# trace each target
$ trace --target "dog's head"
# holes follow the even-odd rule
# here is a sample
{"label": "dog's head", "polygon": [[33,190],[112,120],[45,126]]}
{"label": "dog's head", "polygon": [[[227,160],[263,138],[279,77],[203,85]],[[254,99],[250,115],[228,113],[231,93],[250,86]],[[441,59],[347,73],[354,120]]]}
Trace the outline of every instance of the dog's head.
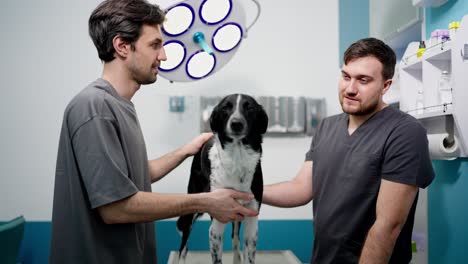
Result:
{"label": "dog's head", "polygon": [[266,132],[268,124],[268,118],[266,113],[261,105],[257,103],[255,99],[250,96],[243,94],[232,94],[223,98],[213,110],[210,119],[210,124],[212,131],[224,138],[239,140],[251,136],[260,136]]}

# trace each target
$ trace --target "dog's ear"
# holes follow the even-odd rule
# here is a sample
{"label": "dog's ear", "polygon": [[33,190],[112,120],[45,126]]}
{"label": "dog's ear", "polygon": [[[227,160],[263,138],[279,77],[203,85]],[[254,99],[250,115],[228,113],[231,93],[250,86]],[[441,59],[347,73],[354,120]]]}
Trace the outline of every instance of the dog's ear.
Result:
{"label": "dog's ear", "polygon": [[267,130],[268,126],[268,117],[265,110],[264,109],[261,105],[258,105],[257,115],[255,125],[255,129],[261,134],[265,134]]}
{"label": "dog's ear", "polygon": [[217,104],[213,109],[210,118],[210,127],[213,133],[218,133],[222,128],[221,129],[222,124],[221,115],[220,104]]}

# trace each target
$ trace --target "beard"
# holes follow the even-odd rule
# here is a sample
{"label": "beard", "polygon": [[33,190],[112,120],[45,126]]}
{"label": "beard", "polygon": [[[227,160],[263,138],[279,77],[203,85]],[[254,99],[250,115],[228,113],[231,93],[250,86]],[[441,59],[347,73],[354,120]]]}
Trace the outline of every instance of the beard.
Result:
{"label": "beard", "polygon": [[151,84],[155,82],[156,82],[157,79],[156,76],[153,75],[152,77],[148,77],[144,78],[136,79],[137,83],[141,84],[139,85],[144,85]]}
{"label": "beard", "polygon": [[138,84],[142,85],[151,84],[155,82],[156,82],[157,78],[155,74],[152,71],[148,72],[140,71],[136,71],[138,72],[133,72],[132,75],[134,79]]}
{"label": "beard", "polygon": [[151,68],[149,71],[144,69],[141,65],[138,65],[134,63],[135,64],[131,64],[129,68],[132,78],[140,85],[152,84],[152,83],[156,82],[157,78],[156,74],[152,73],[154,68]]}
{"label": "beard", "polygon": [[350,115],[361,116],[365,116],[373,113],[376,112],[379,107],[379,102],[378,100],[370,102],[370,104],[366,105],[362,105],[359,101],[359,106],[357,109],[353,109],[345,106],[343,102],[343,99],[341,99],[340,102],[343,112],[348,114]]}

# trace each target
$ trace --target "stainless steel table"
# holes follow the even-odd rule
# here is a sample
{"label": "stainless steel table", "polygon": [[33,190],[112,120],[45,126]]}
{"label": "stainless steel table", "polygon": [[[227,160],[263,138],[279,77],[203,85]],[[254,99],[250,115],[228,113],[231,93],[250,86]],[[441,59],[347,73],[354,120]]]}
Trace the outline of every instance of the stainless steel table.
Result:
{"label": "stainless steel table", "polygon": [[[288,250],[283,250],[279,251],[256,251],[256,264],[302,264],[292,251]],[[186,260],[185,264],[209,264],[212,262],[210,252],[208,251],[189,251]],[[224,251],[222,259],[224,264],[231,264],[233,259],[233,255],[232,251]],[[178,255],[178,251],[171,251],[168,261],[168,264],[177,264]]]}

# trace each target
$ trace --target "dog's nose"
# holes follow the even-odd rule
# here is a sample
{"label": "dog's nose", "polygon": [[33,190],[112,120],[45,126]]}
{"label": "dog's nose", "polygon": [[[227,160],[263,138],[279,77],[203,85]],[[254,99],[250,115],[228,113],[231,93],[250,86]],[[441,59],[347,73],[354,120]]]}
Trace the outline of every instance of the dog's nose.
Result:
{"label": "dog's nose", "polygon": [[242,132],[244,128],[244,126],[243,122],[239,119],[233,119],[231,122],[231,128],[233,132]]}

